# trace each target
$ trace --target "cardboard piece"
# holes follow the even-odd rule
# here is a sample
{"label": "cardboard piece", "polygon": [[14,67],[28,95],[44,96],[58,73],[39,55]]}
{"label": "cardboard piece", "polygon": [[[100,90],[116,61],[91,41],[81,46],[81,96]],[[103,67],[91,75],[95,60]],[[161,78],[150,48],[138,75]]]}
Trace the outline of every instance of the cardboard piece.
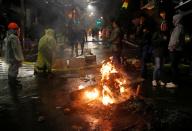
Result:
{"label": "cardboard piece", "polygon": [[52,68],[55,69],[62,69],[67,68],[67,61],[63,59],[56,59],[53,64]]}
{"label": "cardboard piece", "polygon": [[87,55],[86,54],[85,59],[86,64],[95,64],[96,62],[96,55]]}
{"label": "cardboard piece", "polygon": [[70,59],[69,62],[69,66],[67,67],[72,68],[80,68],[85,66],[85,57],[81,56],[82,57],[75,57]]}

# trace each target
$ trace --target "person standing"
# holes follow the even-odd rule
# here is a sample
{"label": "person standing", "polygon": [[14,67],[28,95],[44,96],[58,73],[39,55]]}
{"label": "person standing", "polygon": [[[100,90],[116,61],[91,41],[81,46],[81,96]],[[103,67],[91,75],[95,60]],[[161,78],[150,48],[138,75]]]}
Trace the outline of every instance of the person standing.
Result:
{"label": "person standing", "polygon": [[161,10],[159,14],[160,16],[160,28],[163,30],[165,31],[163,32],[168,31],[168,24],[166,16],[167,18],[166,13],[163,9],[162,12]]}
{"label": "person standing", "polygon": [[121,31],[119,25],[119,24],[115,19],[112,23],[112,29],[113,27],[109,40],[107,41],[111,44],[113,56],[114,58],[117,63],[121,63],[121,58],[120,60],[122,47],[121,39],[122,41],[121,36]]}
{"label": "person standing", "polygon": [[45,31],[45,35],[39,40],[38,49],[38,54],[36,63],[35,68],[35,74],[42,73],[50,75],[52,72],[52,67],[53,59],[56,48],[56,41],[54,35],[54,30],[52,29],[48,29],[46,30]]}
{"label": "person standing", "polygon": [[20,29],[18,25],[16,23],[12,22],[8,24],[8,31],[6,41],[6,61],[9,65],[8,72],[8,81],[10,86],[13,87],[17,86],[21,86],[18,80],[17,81],[18,70],[19,72],[19,67],[21,67],[22,63],[24,60],[24,58],[21,45],[19,38],[20,34]]}
{"label": "person standing", "polygon": [[163,27],[161,23],[160,25],[160,30],[154,33],[153,38],[152,36],[152,40],[153,52],[155,65],[153,73],[153,79],[152,83],[153,87],[155,87],[159,85],[162,86],[166,85],[165,84],[162,80],[163,78],[162,76],[163,72],[162,74],[162,69],[164,62],[167,48],[168,44],[168,37],[166,31],[167,31],[166,28]]}
{"label": "person standing", "polygon": [[74,21],[70,21],[70,23],[68,27],[68,37],[71,48],[71,57],[73,57],[74,53],[74,49],[75,51],[76,58],[78,55],[78,36],[79,34],[78,33],[76,23],[75,25]]}
{"label": "person standing", "polygon": [[178,70],[179,70],[178,66],[180,61],[182,49],[182,47],[184,43],[185,36],[184,35],[184,28],[182,24],[181,23],[182,16],[181,14],[177,14],[173,16],[173,23],[175,27],[174,28],[172,33],[171,34],[170,40],[169,43],[168,48],[170,55],[171,64],[172,76],[172,81],[168,83],[167,83],[166,87],[170,88],[174,88],[177,87],[178,77]]}
{"label": "person standing", "polygon": [[147,23],[146,17],[142,16],[140,17],[139,26],[137,27],[136,36],[138,37],[138,41],[140,48],[141,70],[141,77],[144,79],[148,78],[147,77],[147,73],[148,71],[147,66],[147,62],[150,60],[151,56],[151,32],[149,27],[149,23]]}
{"label": "person standing", "polygon": [[75,51],[76,58],[78,55],[78,38],[79,34],[78,30],[78,26],[81,26],[79,25],[80,23],[79,16],[78,12],[76,8],[75,8],[73,9],[72,10],[72,15],[69,21],[68,26],[68,36],[69,42],[71,46],[71,57],[73,57],[74,49]]}
{"label": "person standing", "polygon": [[181,55],[183,48],[182,48],[185,41],[184,26],[183,28],[182,22],[182,18],[187,15],[192,13],[192,10],[191,10],[184,12],[180,10],[178,10],[178,14],[175,14],[173,17],[173,25],[175,26],[171,34],[170,40],[169,42],[168,49],[170,54],[171,66],[172,74],[172,78],[171,82],[167,83],[166,87],[169,88],[173,88],[177,87],[178,81],[178,74],[179,70],[178,66],[180,61]]}
{"label": "person standing", "polygon": [[[83,55],[84,51],[84,46],[87,38],[86,35],[87,37],[86,30],[82,27],[78,27],[78,43],[80,43],[81,49],[81,55]],[[80,25],[79,24],[79,26],[80,26]]]}

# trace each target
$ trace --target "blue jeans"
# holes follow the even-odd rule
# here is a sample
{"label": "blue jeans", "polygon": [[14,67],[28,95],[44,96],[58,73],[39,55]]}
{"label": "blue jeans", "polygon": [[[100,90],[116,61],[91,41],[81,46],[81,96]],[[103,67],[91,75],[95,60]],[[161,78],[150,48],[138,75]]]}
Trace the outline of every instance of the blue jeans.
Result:
{"label": "blue jeans", "polygon": [[147,78],[147,63],[149,58],[148,51],[145,47],[142,49],[141,56],[141,77],[143,78]]}
{"label": "blue jeans", "polygon": [[162,80],[162,70],[163,62],[163,58],[157,57],[155,57],[154,62],[155,60],[155,65],[153,73],[153,80]]}

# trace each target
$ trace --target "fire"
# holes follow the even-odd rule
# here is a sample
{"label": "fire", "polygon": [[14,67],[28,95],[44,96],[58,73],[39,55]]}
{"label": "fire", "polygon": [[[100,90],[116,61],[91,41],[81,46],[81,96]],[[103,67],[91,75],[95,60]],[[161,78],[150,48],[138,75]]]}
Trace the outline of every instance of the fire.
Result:
{"label": "fire", "polygon": [[113,104],[114,102],[113,94],[110,89],[106,86],[104,84],[102,92],[102,102],[104,105]]}
{"label": "fire", "polygon": [[85,88],[85,86],[81,85],[79,85],[78,89],[80,90]]}
{"label": "fire", "polygon": [[104,63],[102,66],[101,70],[100,71],[102,75],[102,80],[107,79],[108,80],[109,79],[109,75],[112,73],[117,73],[117,71],[114,66],[111,62],[106,62],[108,63]]}
{"label": "fire", "polygon": [[99,91],[96,89],[95,89],[91,91],[86,91],[85,93],[86,97],[90,100],[95,100],[99,95]]}
{"label": "fire", "polygon": [[[98,90],[95,88],[91,91],[86,91],[85,94],[88,99],[93,100],[97,99],[101,101],[103,104],[104,105],[109,105],[114,103],[121,102],[130,98],[131,95],[133,94],[131,88],[130,90],[129,84],[131,83],[127,75],[120,70],[120,69],[116,67],[112,60],[113,59],[109,59],[111,60],[106,62],[104,61],[100,70],[101,74],[101,79]],[[102,93],[99,93],[100,92]]]}
{"label": "fire", "polygon": [[125,88],[124,87],[120,87],[120,92],[121,94],[125,92]]}
{"label": "fire", "polygon": [[103,96],[102,101],[103,104],[106,105],[113,104],[114,103],[113,99],[110,98],[112,97],[107,96]]}

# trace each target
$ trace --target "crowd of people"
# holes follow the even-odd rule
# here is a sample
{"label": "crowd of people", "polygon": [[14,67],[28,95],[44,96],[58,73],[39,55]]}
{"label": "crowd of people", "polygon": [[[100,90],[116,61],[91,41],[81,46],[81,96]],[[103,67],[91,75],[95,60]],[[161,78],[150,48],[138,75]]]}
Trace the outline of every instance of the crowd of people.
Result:
{"label": "crowd of people", "polygon": [[[174,88],[178,86],[179,69],[178,66],[179,66],[185,40],[185,36],[184,29],[182,22],[183,15],[184,16],[188,14],[192,12],[191,11],[185,12],[179,12],[173,16],[173,20],[172,23],[174,27],[172,30],[166,19],[166,13],[165,11],[161,11],[159,15],[159,23],[155,24],[157,28],[152,30],[151,26],[148,22],[146,17],[145,16],[141,16],[138,18],[138,22],[134,23],[135,27],[135,31],[131,35],[135,34],[134,35],[135,40],[139,47],[139,53],[141,64],[141,77],[146,80],[149,75],[148,74],[147,64],[153,57],[154,67],[152,81],[152,86],[154,87],[161,86],[165,86],[168,88]],[[123,39],[121,27],[118,23],[117,21],[113,21],[112,24],[112,29],[111,34],[108,40],[111,44],[112,50],[113,55],[117,62],[122,63],[121,58],[123,57],[122,52],[123,48],[122,39]],[[163,69],[165,61],[169,56],[169,60],[171,67],[171,81],[166,83],[165,82],[163,74],[164,74]]]}

